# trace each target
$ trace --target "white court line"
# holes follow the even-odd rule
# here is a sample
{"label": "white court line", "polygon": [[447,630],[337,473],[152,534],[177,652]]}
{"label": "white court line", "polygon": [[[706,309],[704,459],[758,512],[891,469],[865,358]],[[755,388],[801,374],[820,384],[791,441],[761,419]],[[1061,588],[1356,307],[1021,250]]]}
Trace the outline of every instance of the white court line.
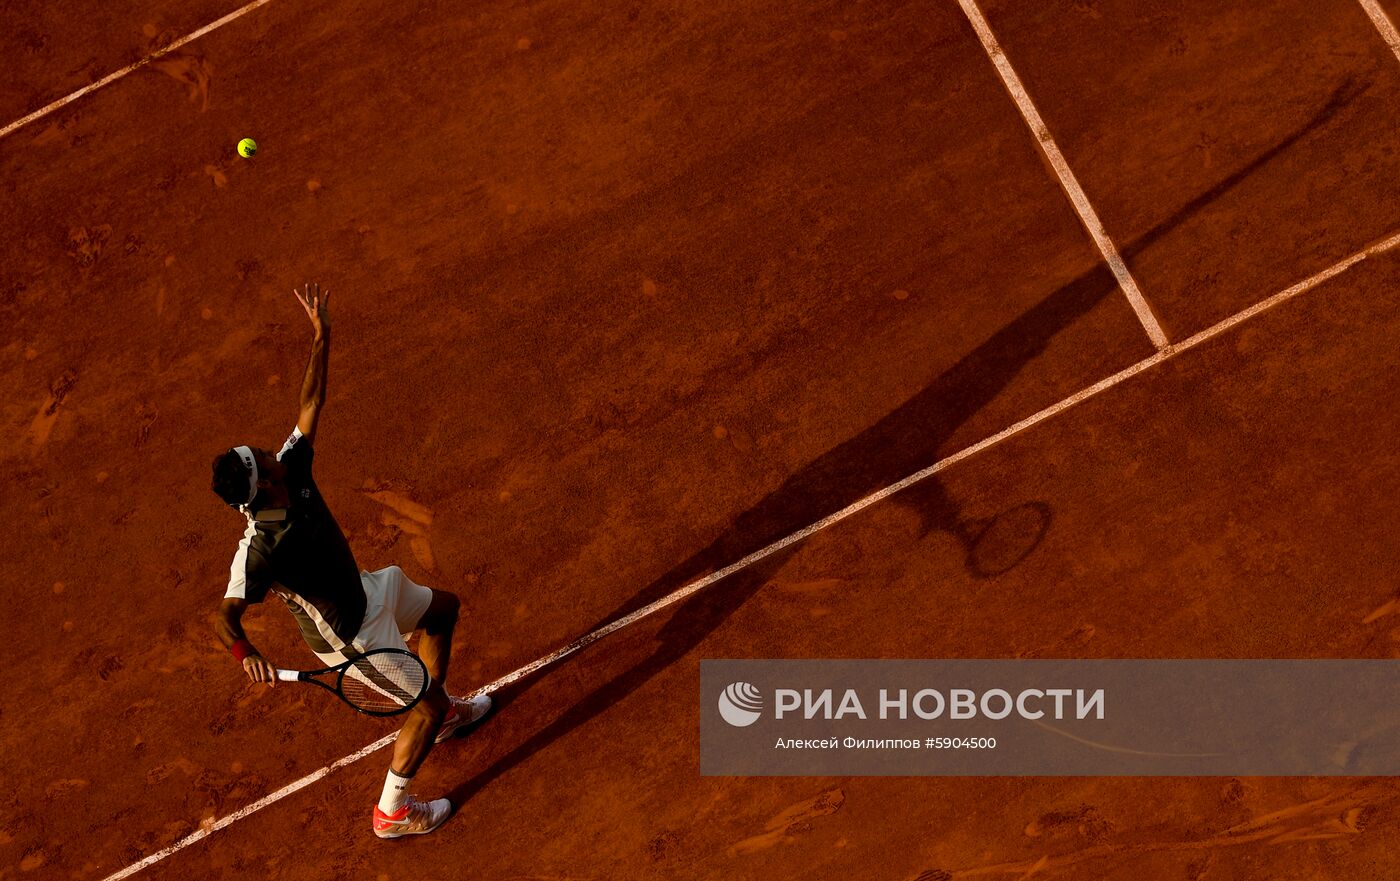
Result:
{"label": "white court line", "polygon": [[1400,61],[1400,35],[1394,23],[1379,4],[1378,0],[1359,0],[1360,4],[1370,17],[1391,50]]}
{"label": "white court line", "polygon": [[394,732],[264,797],[212,823],[206,824],[191,834],[162,850],[148,856],[105,879],[109,881],[125,878],[267,806],[321,779],[337,769],[353,763],[390,744],[398,734]]}
{"label": "white court line", "polygon": [[272,1],[270,0],[252,0],[254,1],[193,32],[174,41],[170,44],[126,67],[108,75],[57,100],[0,129],[0,139],[31,122],[50,114],[89,93],[101,88],[178,49],[196,39]]}
{"label": "white court line", "polygon": [[[497,691],[573,654],[612,633],[679,602],[709,586],[936,473],[1056,415],[1144,371],[1225,332],[1243,322],[1305,292],[1351,268],[1355,264],[1400,245],[1400,232],[1356,253],[1310,277],[1174,345],[1165,346],[1152,355],[1000,431],[739,560],[582,637],[470,693],[469,697]],[[396,731],[286,786],[104,879],[118,881],[195,843],[253,813],[394,742]]]}
{"label": "white court line", "polygon": [[1005,85],[1057,175],[1064,190],[1130,303],[1151,341],[1160,350],[1170,342],[1132,275],[1102,224],[1018,76],[1010,64],[984,16],[974,0],[958,0]]}

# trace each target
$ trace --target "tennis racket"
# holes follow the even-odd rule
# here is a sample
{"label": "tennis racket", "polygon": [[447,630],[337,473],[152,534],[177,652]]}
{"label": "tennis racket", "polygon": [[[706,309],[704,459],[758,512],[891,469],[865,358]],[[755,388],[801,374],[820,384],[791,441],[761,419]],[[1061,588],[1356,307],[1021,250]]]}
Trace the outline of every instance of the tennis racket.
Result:
{"label": "tennis racket", "polygon": [[413,653],[400,649],[375,649],[332,667],[313,671],[277,670],[278,681],[297,681],[313,684],[332,692],[358,712],[375,717],[393,716],[409,711],[422,699],[430,684],[430,677],[422,661]]}

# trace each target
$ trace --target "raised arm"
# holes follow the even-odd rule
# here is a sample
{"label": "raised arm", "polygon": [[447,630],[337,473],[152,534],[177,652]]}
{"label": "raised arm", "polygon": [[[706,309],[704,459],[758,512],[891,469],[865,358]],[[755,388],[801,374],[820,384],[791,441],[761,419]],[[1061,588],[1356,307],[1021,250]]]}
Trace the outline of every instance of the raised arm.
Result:
{"label": "raised arm", "polygon": [[326,398],[330,328],[327,311],[330,291],[321,292],[318,284],[307,284],[303,291],[293,291],[310,318],[314,333],[311,352],[301,391],[300,410],[297,425],[299,430],[314,446],[315,436],[320,410]]}
{"label": "raised arm", "polygon": [[250,680],[257,682],[265,682],[272,686],[276,681],[276,668],[265,659],[247,639],[241,624],[241,619],[248,605],[246,600],[230,597],[223,600],[215,617],[214,628],[221,641],[241,663]]}

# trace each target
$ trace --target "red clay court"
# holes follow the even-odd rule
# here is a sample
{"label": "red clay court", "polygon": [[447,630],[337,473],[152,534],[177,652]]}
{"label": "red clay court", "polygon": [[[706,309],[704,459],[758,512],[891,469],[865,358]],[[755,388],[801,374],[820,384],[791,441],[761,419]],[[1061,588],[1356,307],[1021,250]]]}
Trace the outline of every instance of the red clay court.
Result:
{"label": "red clay court", "polygon": [[[1400,658],[1400,593],[1394,561],[1400,517],[1400,198],[1400,1],[1151,2],[1127,0],[625,4],[151,0],[89,8],[21,0],[0,11],[0,194],[5,438],[0,656],[13,674],[1,692],[0,879],[874,879],[1362,879],[1400,875],[1400,783],[1390,778],[727,778],[698,776],[698,675],[700,658]],[[416,582],[458,593],[465,608],[449,685],[458,693],[497,684],[498,714],[474,734],[436,749],[416,782],[461,804],[433,836],[382,843],[367,828],[386,754],[346,762],[395,726],[358,717],[309,688],[251,688],[209,629],[242,526],[208,491],[209,457],[234,443],[276,444],[292,426],[308,334],[290,288],[307,280],[334,291],[336,336],[316,474],[364,569],[400,563]],[[311,658],[276,603],[246,619],[259,647],[288,666]],[[661,606],[556,663],[516,676],[536,660],[658,600]],[[233,150],[243,136],[262,147],[252,162]]]}

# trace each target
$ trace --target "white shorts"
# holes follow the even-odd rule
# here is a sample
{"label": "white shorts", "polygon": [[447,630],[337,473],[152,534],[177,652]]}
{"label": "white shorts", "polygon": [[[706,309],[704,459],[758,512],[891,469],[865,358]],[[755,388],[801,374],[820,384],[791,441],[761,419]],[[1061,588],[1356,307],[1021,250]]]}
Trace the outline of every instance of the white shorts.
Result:
{"label": "white shorts", "polygon": [[[395,648],[407,650],[407,640],[418,626],[432,599],[432,591],[411,581],[398,566],[392,565],[374,572],[361,571],[360,575],[367,599],[365,618],[351,644],[358,654],[375,649]],[[316,654],[328,667],[340,664],[349,658],[340,653]]]}

